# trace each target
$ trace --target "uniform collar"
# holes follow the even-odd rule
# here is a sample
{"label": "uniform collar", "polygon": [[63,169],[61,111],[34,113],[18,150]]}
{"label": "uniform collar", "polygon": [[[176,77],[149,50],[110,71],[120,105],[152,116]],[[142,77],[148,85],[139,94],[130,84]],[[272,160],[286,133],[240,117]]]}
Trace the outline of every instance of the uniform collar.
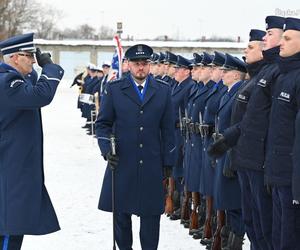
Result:
{"label": "uniform collar", "polygon": [[270,64],[273,63],[275,63],[279,61],[279,58],[280,46],[279,46],[263,51],[262,54],[263,52],[263,57],[266,62]]}
{"label": "uniform collar", "polygon": [[286,58],[280,57],[279,65],[279,68],[281,73],[285,73],[296,69],[300,69],[300,52],[297,53],[289,57],[284,57]]}
{"label": "uniform collar", "polygon": [[0,67],[8,71],[14,71],[18,73],[19,73],[16,69],[9,65],[5,63],[0,63]]}
{"label": "uniform collar", "polygon": [[246,67],[249,74],[251,78],[259,72],[263,66],[267,64],[265,60],[263,58],[262,60],[255,62],[251,64],[248,64]]}

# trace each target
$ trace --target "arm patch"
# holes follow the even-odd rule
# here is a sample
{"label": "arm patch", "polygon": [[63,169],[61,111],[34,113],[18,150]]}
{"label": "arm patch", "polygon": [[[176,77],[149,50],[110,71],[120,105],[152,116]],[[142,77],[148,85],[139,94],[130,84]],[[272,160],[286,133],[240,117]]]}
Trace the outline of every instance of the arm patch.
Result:
{"label": "arm patch", "polygon": [[11,81],[10,86],[10,88],[16,88],[23,84],[24,82],[25,84],[25,81],[21,79],[18,79]]}

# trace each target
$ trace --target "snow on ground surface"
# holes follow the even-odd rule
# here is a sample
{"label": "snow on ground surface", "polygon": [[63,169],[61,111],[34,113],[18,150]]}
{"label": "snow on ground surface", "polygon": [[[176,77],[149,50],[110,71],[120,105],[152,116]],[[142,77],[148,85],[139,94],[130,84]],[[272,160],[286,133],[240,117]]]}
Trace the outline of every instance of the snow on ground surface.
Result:
{"label": "snow on ground surface", "polygon": [[[96,139],[87,136],[85,130],[80,127],[84,125],[84,122],[77,107],[77,87],[69,88],[71,81],[63,81],[60,85],[56,96],[50,106],[42,109],[44,134],[44,152],[45,182],[56,211],[62,229],[58,232],[42,236],[25,236],[23,244],[22,250],[107,250],[112,249],[112,214],[101,211],[97,209],[98,201],[105,167],[105,163],[100,154]],[[194,240],[188,235],[188,231],[181,226],[178,221],[174,222],[162,215],[161,222],[159,250],[194,250],[205,249],[198,241]],[[139,224],[139,219],[133,215],[133,235],[134,241],[133,250],[141,249],[138,236]],[[244,249],[250,249],[248,240],[244,246]]]}

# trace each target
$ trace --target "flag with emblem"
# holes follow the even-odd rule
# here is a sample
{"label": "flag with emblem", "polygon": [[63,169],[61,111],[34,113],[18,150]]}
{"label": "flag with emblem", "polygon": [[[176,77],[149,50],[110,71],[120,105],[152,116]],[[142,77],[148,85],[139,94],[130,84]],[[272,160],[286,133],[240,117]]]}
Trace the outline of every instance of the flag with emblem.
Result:
{"label": "flag with emblem", "polygon": [[122,74],[122,66],[123,52],[120,40],[117,34],[114,37],[114,40],[116,44],[115,52],[114,52],[111,65],[111,70],[108,80],[112,80],[116,79],[121,78]]}

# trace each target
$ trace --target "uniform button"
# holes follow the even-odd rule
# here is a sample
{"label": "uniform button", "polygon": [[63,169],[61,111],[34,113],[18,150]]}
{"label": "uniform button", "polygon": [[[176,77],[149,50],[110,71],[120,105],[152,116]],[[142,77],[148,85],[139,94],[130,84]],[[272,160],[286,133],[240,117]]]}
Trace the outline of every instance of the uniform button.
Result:
{"label": "uniform button", "polygon": [[140,114],[143,114],[143,110],[140,110]]}
{"label": "uniform button", "polygon": [[205,110],[207,110],[207,106],[205,106]]}
{"label": "uniform button", "polygon": [[195,105],[196,104],[193,104],[193,108]]}
{"label": "uniform button", "polygon": [[142,164],[143,164],[143,160],[140,160],[139,163]]}
{"label": "uniform button", "polygon": [[204,153],[206,150],[204,147],[203,149]]}
{"label": "uniform button", "polygon": [[140,131],[144,130],[143,129],[142,125],[140,128]]}
{"label": "uniform button", "polygon": [[192,142],[191,146],[194,147],[194,144]]}
{"label": "uniform button", "polygon": [[142,148],[143,146],[143,144],[139,144],[139,147]]}

